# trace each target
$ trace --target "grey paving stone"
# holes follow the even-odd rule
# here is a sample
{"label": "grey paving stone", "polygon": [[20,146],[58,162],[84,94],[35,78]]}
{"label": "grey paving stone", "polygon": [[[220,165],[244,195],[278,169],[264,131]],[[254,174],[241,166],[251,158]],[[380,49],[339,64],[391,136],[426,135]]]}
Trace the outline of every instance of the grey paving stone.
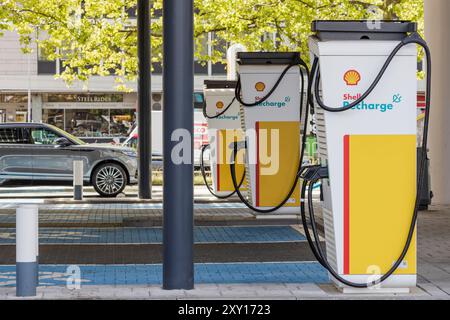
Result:
{"label": "grey paving stone", "polygon": [[418,285],[418,287],[419,287],[431,296],[436,297],[445,296],[449,295],[444,291],[442,290],[434,284],[430,283],[423,283]]}
{"label": "grey paving stone", "polygon": [[150,290],[150,298],[169,298],[186,297],[186,295],[185,290],[163,290],[162,288],[158,287],[151,287]]}
{"label": "grey paving stone", "polygon": [[232,297],[237,299],[242,298],[257,298],[258,296],[257,291],[252,288],[245,290],[246,289],[242,287],[240,288],[224,290],[220,290],[222,296],[225,297]]}
{"label": "grey paving stone", "polygon": [[288,289],[287,288],[283,289],[273,289],[269,288],[265,289],[260,288],[262,289],[256,291],[257,297],[274,297],[272,298],[279,297],[288,297],[292,296],[292,292]]}
{"label": "grey paving stone", "polygon": [[218,298],[222,297],[222,295],[220,291],[216,288],[196,288],[198,289],[190,290],[185,290],[185,294],[186,298],[206,298],[204,299],[213,298]]}

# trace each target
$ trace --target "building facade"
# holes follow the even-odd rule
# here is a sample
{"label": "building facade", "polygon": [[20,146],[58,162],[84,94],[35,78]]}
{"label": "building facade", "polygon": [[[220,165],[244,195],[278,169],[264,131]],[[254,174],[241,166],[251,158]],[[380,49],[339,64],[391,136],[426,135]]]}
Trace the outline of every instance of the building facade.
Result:
{"label": "building facade", "polygon": [[[129,93],[119,92],[115,90],[114,76],[108,76],[104,77],[94,76],[86,83],[76,82],[71,86],[67,86],[64,81],[55,77],[64,69],[62,61],[48,61],[35,45],[31,54],[23,54],[18,35],[14,32],[6,32],[0,39],[0,122],[21,122],[29,120],[36,122],[45,122],[56,126],[87,141],[105,142],[118,139],[122,140],[128,135],[136,120],[137,104],[136,82],[126,83],[127,87],[131,89]],[[219,63],[202,64],[195,62],[194,104],[199,112],[203,101],[203,80],[208,79],[226,79],[226,69],[224,65]],[[152,76],[152,111],[161,112],[163,108],[162,81],[162,70],[160,65],[154,65],[154,72]],[[210,42],[206,42],[203,50],[210,51]]]}

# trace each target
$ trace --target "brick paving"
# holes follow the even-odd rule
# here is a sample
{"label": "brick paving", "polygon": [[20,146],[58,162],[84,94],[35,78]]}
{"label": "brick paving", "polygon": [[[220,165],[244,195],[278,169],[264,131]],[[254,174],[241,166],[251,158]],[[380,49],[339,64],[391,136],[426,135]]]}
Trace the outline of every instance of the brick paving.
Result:
{"label": "brick paving", "polygon": [[[432,206],[428,212],[420,212],[418,226],[418,288],[412,295],[400,296],[383,295],[377,297],[392,298],[429,298],[450,299],[450,206],[444,207]],[[53,205],[41,210],[41,227],[58,227],[87,227],[92,226],[97,227],[158,226],[161,222],[162,210],[157,208],[150,209],[146,208],[110,206],[106,205],[102,206],[88,207],[76,210],[69,207],[62,208]],[[156,286],[121,288],[110,286],[92,286],[92,289],[66,294],[75,298],[106,297],[127,298],[127,294],[134,296],[151,297],[154,292],[160,297],[185,298],[192,294],[199,297],[216,287],[212,285],[204,285],[198,290],[193,292],[183,291],[179,295],[162,291]],[[196,223],[215,224],[256,224],[260,223],[254,214],[245,209],[235,208],[220,209],[216,208],[197,208],[195,213]],[[264,295],[271,296],[269,292],[261,287],[254,289],[251,285],[243,286],[233,285],[229,289],[221,288],[219,296],[236,298],[242,295],[249,297]],[[255,256],[263,252],[272,252],[265,247],[259,251],[253,243],[238,251],[235,246],[222,251],[223,256],[229,256],[236,261],[235,257],[246,256],[254,252]],[[343,297],[327,285],[315,286],[311,296],[328,298]],[[0,227],[11,227],[14,222],[14,209],[0,209]],[[310,291],[302,289],[281,289],[285,294],[285,298],[300,298],[309,297]],[[54,297],[54,289],[42,288],[39,296],[49,298]],[[262,246],[273,245],[272,254],[279,254],[283,248],[277,246],[285,244],[258,244]],[[205,257],[212,257],[216,251],[205,246]],[[0,297],[11,297],[10,291],[0,289]],[[87,256],[97,254],[102,250],[107,250],[93,247]],[[67,250],[67,246],[59,248],[62,257]],[[288,256],[292,253],[287,249],[284,261],[289,261]],[[160,257],[157,252],[161,250],[157,248],[150,252]],[[273,261],[273,256],[269,255],[267,261]],[[137,288],[138,295],[134,295],[133,288]],[[320,210],[317,210],[318,219],[320,222]],[[57,250],[49,245],[42,247],[52,249]],[[265,220],[264,224],[271,224],[270,220]],[[299,222],[298,216],[293,222]],[[292,225],[292,220],[285,222]],[[123,248],[123,253],[130,249]],[[120,253],[117,248],[112,250]],[[86,252],[90,250],[79,248]],[[309,249],[305,248],[304,255]],[[136,256],[140,255],[139,251]]]}
{"label": "brick paving", "polygon": [[[195,264],[194,276],[197,284],[208,283],[225,283],[229,284],[240,283],[316,283],[320,284],[329,283],[327,273],[317,262],[276,262],[267,262],[265,263],[203,263]],[[107,265],[98,264],[94,265],[77,265],[80,269],[80,281],[82,285],[125,285],[162,284],[162,264],[155,264],[145,265],[139,264],[117,265]],[[66,285],[69,273],[67,265],[40,265],[40,285],[44,286],[61,285]],[[15,285],[15,266],[0,266],[0,287]]]}

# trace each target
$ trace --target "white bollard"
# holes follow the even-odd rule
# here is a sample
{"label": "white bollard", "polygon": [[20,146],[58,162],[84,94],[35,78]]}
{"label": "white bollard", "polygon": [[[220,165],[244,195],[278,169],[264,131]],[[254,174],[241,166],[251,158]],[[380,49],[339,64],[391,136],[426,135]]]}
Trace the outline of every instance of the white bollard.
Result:
{"label": "white bollard", "polygon": [[35,205],[22,205],[16,209],[16,296],[21,297],[36,296],[36,289],[38,268],[36,259],[37,255],[37,239],[38,235],[37,226],[38,207]]}
{"label": "white bollard", "polygon": [[39,286],[39,214],[38,207],[36,207],[36,212],[35,216],[36,220],[35,226],[36,230],[36,269],[37,267],[36,276],[36,286]]}
{"label": "white bollard", "polygon": [[74,162],[73,160],[73,178],[74,196],[74,200],[83,200],[83,161],[79,160],[75,160]]}

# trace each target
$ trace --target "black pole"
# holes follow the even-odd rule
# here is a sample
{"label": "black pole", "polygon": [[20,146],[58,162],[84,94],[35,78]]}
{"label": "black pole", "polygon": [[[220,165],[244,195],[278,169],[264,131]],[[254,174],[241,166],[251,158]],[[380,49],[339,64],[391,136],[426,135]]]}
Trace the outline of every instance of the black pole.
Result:
{"label": "black pole", "polygon": [[193,82],[194,78],[193,63],[193,0],[164,0],[163,7],[163,32],[164,54],[163,77],[164,102],[163,113],[164,147],[164,191],[163,248],[163,289],[192,289],[194,285],[193,244],[193,154]]}
{"label": "black pole", "polygon": [[150,13],[149,0],[138,0],[137,5],[137,11],[138,15],[137,20],[138,42],[139,75],[138,82],[138,148],[139,162],[139,199],[151,199],[151,156],[152,152],[151,137],[151,70],[150,23]]}

